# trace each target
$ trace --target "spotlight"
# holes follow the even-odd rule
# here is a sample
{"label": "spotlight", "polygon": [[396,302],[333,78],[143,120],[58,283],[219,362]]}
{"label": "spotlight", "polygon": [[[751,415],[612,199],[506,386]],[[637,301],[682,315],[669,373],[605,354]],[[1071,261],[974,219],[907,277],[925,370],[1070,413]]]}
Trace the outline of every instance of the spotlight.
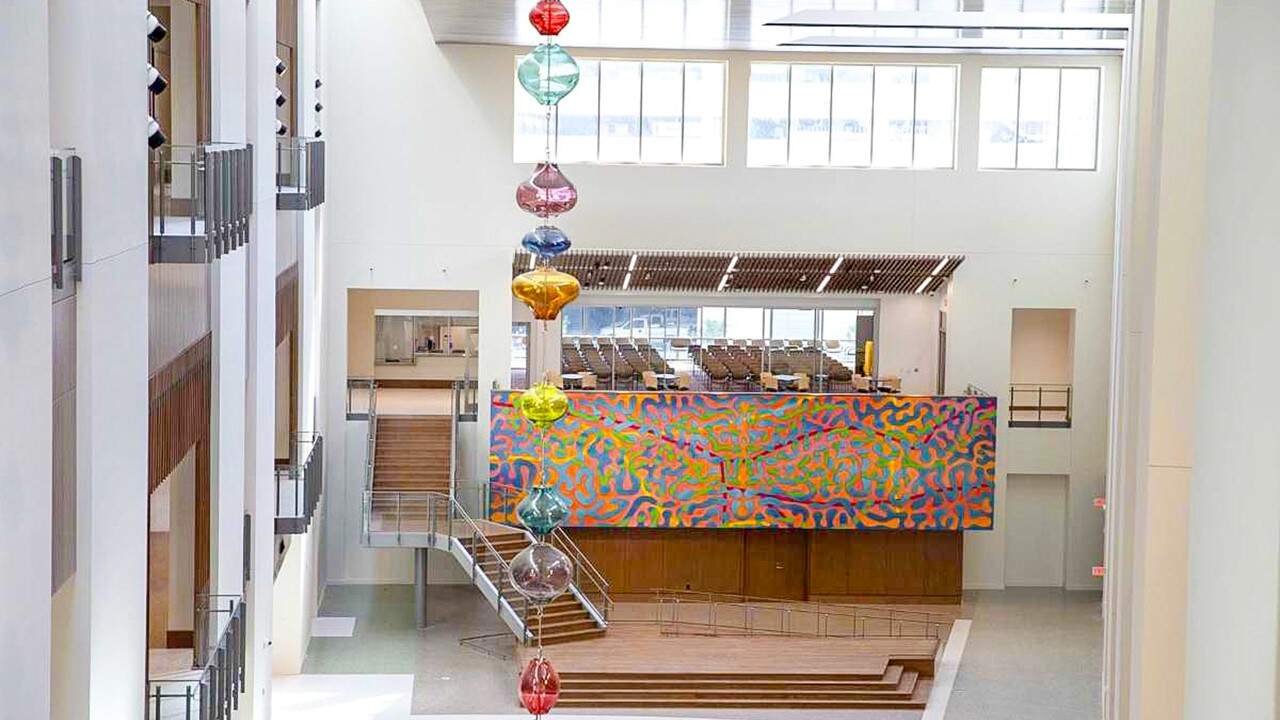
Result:
{"label": "spotlight", "polygon": [[282,75],[287,71],[287,66],[285,62],[277,56],[275,66],[275,71],[277,75]]}
{"label": "spotlight", "polygon": [[323,104],[317,101],[314,106],[315,112],[320,113],[323,109]]}
{"label": "spotlight", "polygon": [[315,137],[318,138],[322,137],[322,131],[319,129],[317,129],[314,134]]}
{"label": "spotlight", "polygon": [[147,86],[149,91],[154,95],[158,95],[164,92],[168,85],[167,81],[158,69],[149,63],[147,65]]}
{"label": "spotlight", "polygon": [[168,141],[159,124],[154,118],[149,116],[147,128],[148,136],[148,144],[151,149],[157,149]]}
{"label": "spotlight", "polygon": [[276,124],[276,136],[286,136],[288,133],[288,126],[284,123],[277,119]]}
{"label": "spotlight", "polygon": [[317,90],[318,89],[322,87],[322,82],[318,77],[315,81],[314,86]]}
{"label": "spotlight", "polygon": [[154,14],[148,12],[146,21],[147,25],[147,37],[150,42],[154,43],[158,43],[164,39],[168,33],[167,29]]}
{"label": "spotlight", "polygon": [[283,107],[287,101],[287,97],[281,90],[277,88],[275,96],[275,105],[278,107]]}

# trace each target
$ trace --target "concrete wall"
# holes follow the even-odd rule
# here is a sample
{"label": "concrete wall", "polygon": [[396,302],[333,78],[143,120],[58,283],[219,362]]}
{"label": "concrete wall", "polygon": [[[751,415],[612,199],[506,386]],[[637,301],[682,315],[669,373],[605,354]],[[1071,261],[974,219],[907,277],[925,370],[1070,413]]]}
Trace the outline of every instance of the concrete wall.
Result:
{"label": "concrete wall", "polygon": [[[946,56],[960,65],[957,171],[748,168],[745,161],[746,97],[749,63],[763,54],[688,52],[648,55],[728,60],[727,164],[723,167],[565,166],[583,201],[559,222],[578,247],[963,253],[968,257],[945,296],[930,301],[901,298],[904,323],[882,328],[882,370],[902,373],[911,392],[934,390],[938,308],[949,310],[948,391],[958,392],[971,382],[1003,396],[1008,388],[1012,307],[1063,308],[1076,310],[1076,426],[1051,436],[1024,436],[1001,428],[998,476],[1012,471],[1069,475],[1067,586],[1098,588],[1090,570],[1102,557],[1102,518],[1090,501],[1102,492],[1106,453],[1107,373],[1120,65],[1116,58],[1088,58],[1104,68],[1099,170],[1095,172],[977,172],[978,71],[985,65],[1081,63],[1074,59]],[[331,182],[328,207],[330,271],[326,278],[329,356],[341,356],[346,339],[342,322],[346,287],[478,289],[481,309],[481,387],[508,383],[511,305],[508,293],[510,254],[533,221],[512,205],[512,189],[530,170],[512,162],[513,63],[518,48],[434,45],[419,2],[390,0],[382,3],[343,3],[331,8],[332,71],[326,81]],[[358,479],[348,477],[343,523],[331,523],[335,552],[328,560],[335,577],[368,578],[377,565],[363,549],[336,550],[357,541]],[[998,482],[996,530],[967,537],[965,581],[969,587],[1002,587],[1004,552]],[[324,392],[331,423],[341,419],[344,377],[330,372]],[[1047,461],[1004,463],[1020,444],[1030,458],[1044,445],[1064,446]],[[805,54],[796,59],[895,62],[903,57]],[[329,467],[354,467],[335,444]],[[637,54],[610,49],[610,57]]]}

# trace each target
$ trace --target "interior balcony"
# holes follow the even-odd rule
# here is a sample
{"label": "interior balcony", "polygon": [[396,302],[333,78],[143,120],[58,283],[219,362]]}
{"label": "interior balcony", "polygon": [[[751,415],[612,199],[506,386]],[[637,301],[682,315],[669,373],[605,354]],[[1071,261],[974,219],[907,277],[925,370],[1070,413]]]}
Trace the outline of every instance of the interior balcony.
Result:
{"label": "interior balcony", "polygon": [[276,172],[277,200],[277,209],[284,211],[306,211],[321,205],[325,199],[325,143],[321,140],[301,138],[285,138],[277,142],[277,168]]}
{"label": "interior balcony", "polygon": [[253,146],[246,144],[209,143],[197,145],[167,145],[153,152],[150,164],[150,263],[209,263],[247,244],[249,240],[253,198]]}

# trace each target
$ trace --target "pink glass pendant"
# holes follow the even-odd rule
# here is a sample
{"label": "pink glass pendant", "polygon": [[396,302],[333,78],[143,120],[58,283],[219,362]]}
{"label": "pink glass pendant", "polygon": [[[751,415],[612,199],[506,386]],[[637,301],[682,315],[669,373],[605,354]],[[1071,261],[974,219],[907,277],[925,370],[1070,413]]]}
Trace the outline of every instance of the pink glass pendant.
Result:
{"label": "pink glass pendant", "polygon": [[562,214],[572,209],[576,204],[578,196],[575,186],[562,174],[556,164],[543,162],[539,164],[532,176],[517,187],[516,200],[518,206],[525,211],[542,218],[546,218]]}
{"label": "pink glass pendant", "polygon": [[560,679],[557,672],[546,658],[536,658],[531,660],[520,675],[519,688],[520,701],[527,711],[537,716],[544,715],[552,709],[558,700],[560,688]]}
{"label": "pink glass pendant", "polygon": [[529,21],[540,34],[546,36],[556,36],[566,27],[570,19],[569,12],[559,0],[540,0],[529,13]]}

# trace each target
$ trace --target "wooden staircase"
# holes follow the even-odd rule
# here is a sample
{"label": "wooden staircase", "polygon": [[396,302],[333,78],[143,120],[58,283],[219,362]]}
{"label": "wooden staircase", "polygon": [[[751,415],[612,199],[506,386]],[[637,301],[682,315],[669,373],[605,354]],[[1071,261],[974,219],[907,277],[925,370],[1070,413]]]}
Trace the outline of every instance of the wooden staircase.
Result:
{"label": "wooden staircase", "polygon": [[931,685],[932,667],[913,669],[890,660],[881,674],[834,673],[828,674],[778,674],[763,676],[752,673],[636,673],[560,671],[561,685],[558,707],[629,708],[748,708],[771,709],[882,709],[920,710],[925,708]]}
{"label": "wooden staircase", "polygon": [[450,493],[450,477],[454,440],[452,434],[452,419],[448,416],[378,416],[373,484],[374,491],[390,491],[413,492],[432,491],[446,494]]}
{"label": "wooden staircase", "polygon": [[[593,617],[576,597],[569,592],[544,607],[541,625],[542,645],[550,645],[598,638],[605,634],[605,628],[599,627]],[[502,588],[503,595],[508,597],[514,606],[520,606],[519,595],[501,569],[498,559],[484,546],[476,548],[476,560],[480,567],[491,580]],[[488,540],[503,561],[509,564],[519,552],[531,543],[523,531],[512,528],[509,533],[488,534]],[[534,634],[534,645],[539,632],[539,624],[535,613],[531,610],[527,625]]]}

